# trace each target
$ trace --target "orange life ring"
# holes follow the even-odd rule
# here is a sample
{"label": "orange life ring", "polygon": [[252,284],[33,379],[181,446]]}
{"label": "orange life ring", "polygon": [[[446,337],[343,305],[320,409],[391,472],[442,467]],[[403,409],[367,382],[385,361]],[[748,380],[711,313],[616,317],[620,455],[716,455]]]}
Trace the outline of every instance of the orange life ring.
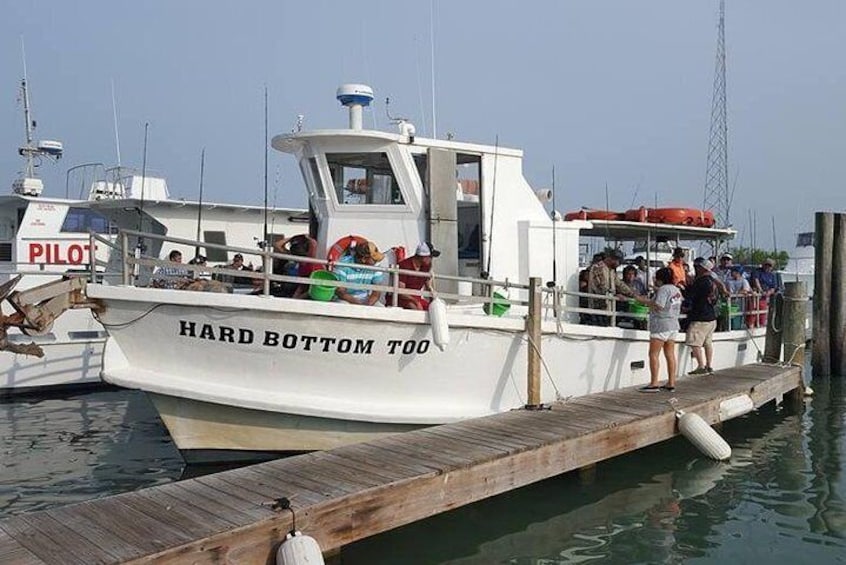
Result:
{"label": "orange life ring", "polygon": [[644,207],[640,207],[636,209],[631,209],[625,212],[625,218],[627,221],[642,222],[646,222],[648,218],[649,214],[649,210]]}
{"label": "orange life ring", "polygon": [[715,223],[713,213],[705,210],[688,208],[653,208],[648,210],[649,219],[653,222],[671,224],[686,225],[700,227],[713,227]]}
{"label": "orange life ring", "polygon": [[623,220],[625,215],[622,213],[612,211],[582,208],[581,210],[567,213],[564,217],[565,221],[582,220]]}
{"label": "orange life ring", "polygon": [[709,228],[715,226],[715,220],[712,212],[706,210],[687,208],[650,208],[640,207],[640,208],[628,210],[625,214],[627,221],[659,223],[663,224],[680,225],[684,225]]}
{"label": "orange life ring", "polygon": [[337,240],[328,251],[327,258],[328,262],[337,262],[346,252],[350,248],[360,244],[365,244],[369,242],[366,238],[356,235],[348,235]]}

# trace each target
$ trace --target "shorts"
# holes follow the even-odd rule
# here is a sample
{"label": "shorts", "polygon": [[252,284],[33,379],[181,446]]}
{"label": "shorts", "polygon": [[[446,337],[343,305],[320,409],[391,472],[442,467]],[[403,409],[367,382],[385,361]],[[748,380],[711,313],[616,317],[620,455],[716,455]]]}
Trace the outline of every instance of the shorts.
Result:
{"label": "shorts", "polygon": [[706,345],[710,345],[712,341],[712,336],[716,327],[716,320],[707,322],[699,321],[691,321],[689,324],[686,335],[686,344],[695,347],[700,347]]}
{"label": "shorts", "polygon": [[666,332],[650,333],[650,340],[658,340],[664,342],[673,341],[677,332],[675,331],[664,331]]}

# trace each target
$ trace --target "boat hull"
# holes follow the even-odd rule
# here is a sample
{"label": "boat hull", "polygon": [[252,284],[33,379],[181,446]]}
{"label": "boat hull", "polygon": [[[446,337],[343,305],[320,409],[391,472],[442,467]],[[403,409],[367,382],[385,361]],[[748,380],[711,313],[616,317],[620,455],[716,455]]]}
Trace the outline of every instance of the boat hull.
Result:
{"label": "boat hull", "polygon": [[14,329],[9,331],[7,338],[11,342],[20,344],[34,342],[44,350],[44,356],[40,358],[30,355],[7,353],[0,355],[0,396],[15,396],[20,394],[50,392],[66,389],[86,388],[103,386],[100,376],[103,363],[103,352],[107,335],[88,310],[71,310],[58,318],[50,331],[40,336],[29,337]]}
{"label": "boat hull", "polygon": [[[91,287],[90,294],[107,305],[101,316],[113,337],[106,350],[103,375],[108,383],[150,392],[176,444],[184,452],[207,450],[283,451],[325,449],[422,426],[451,422],[519,408],[526,403],[527,347],[521,313],[513,310],[503,318],[482,315],[481,308],[451,308],[448,313],[450,341],[443,351],[435,347],[426,313],[401,310],[296,300],[209,294],[179,291]],[[563,324],[560,328],[552,320],[544,324],[541,350],[545,368],[541,381],[542,402],[648,383],[648,333],[644,331]],[[714,368],[719,369],[757,361],[757,349],[763,346],[763,330],[723,332],[715,338]],[[692,369],[689,347],[678,347],[680,372]]]}

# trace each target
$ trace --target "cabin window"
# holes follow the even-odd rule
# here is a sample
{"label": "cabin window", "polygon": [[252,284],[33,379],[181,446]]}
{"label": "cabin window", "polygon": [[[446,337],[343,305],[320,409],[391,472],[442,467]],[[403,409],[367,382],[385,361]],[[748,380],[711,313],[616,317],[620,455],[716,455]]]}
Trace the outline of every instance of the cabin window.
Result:
{"label": "cabin window", "polygon": [[320,180],[320,170],[317,165],[317,157],[311,157],[308,161],[308,169],[305,165],[305,161],[300,161],[300,171],[308,186],[314,187],[314,195],[318,198],[322,200],[326,198],[326,192],[323,188],[323,184]]}
{"label": "cabin window", "polygon": [[340,204],[353,205],[404,205],[405,201],[386,153],[327,153],[326,157],[331,174],[336,196]]}
{"label": "cabin window", "polygon": [[109,222],[104,216],[92,210],[85,208],[69,208],[61,227],[61,232],[70,233],[89,233],[91,230],[98,234],[116,234],[118,231],[117,227]]}
{"label": "cabin window", "polygon": [[797,237],[797,247],[801,247],[812,246],[814,245],[814,232],[808,232],[804,233],[799,233]]}
{"label": "cabin window", "polygon": [[[228,255],[226,249],[210,248],[205,248],[207,261],[210,262],[228,262]],[[205,242],[220,245],[226,245],[226,232],[222,231],[204,231],[203,237]]]}
{"label": "cabin window", "polygon": [[6,242],[0,244],[0,262],[12,262],[12,243]]}
{"label": "cabin window", "polygon": [[481,168],[481,157],[477,155],[463,154],[457,154],[456,173],[456,184],[458,212],[458,259],[481,260],[481,232],[482,212],[480,200]]}

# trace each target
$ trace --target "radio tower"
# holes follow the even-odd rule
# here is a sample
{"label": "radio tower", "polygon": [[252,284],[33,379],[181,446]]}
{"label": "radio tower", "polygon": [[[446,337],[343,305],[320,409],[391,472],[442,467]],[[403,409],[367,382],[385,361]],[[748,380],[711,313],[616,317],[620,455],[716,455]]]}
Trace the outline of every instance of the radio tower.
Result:
{"label": "radio tower", "polygon": [[711,117],[705,186],[704,209],[714,212],[717,227],[730,227],[730,208],[731,200],[728,187],[728,182],[726,88],[725,15],[725,0],[720,0],[717,47],[712,99]]}

